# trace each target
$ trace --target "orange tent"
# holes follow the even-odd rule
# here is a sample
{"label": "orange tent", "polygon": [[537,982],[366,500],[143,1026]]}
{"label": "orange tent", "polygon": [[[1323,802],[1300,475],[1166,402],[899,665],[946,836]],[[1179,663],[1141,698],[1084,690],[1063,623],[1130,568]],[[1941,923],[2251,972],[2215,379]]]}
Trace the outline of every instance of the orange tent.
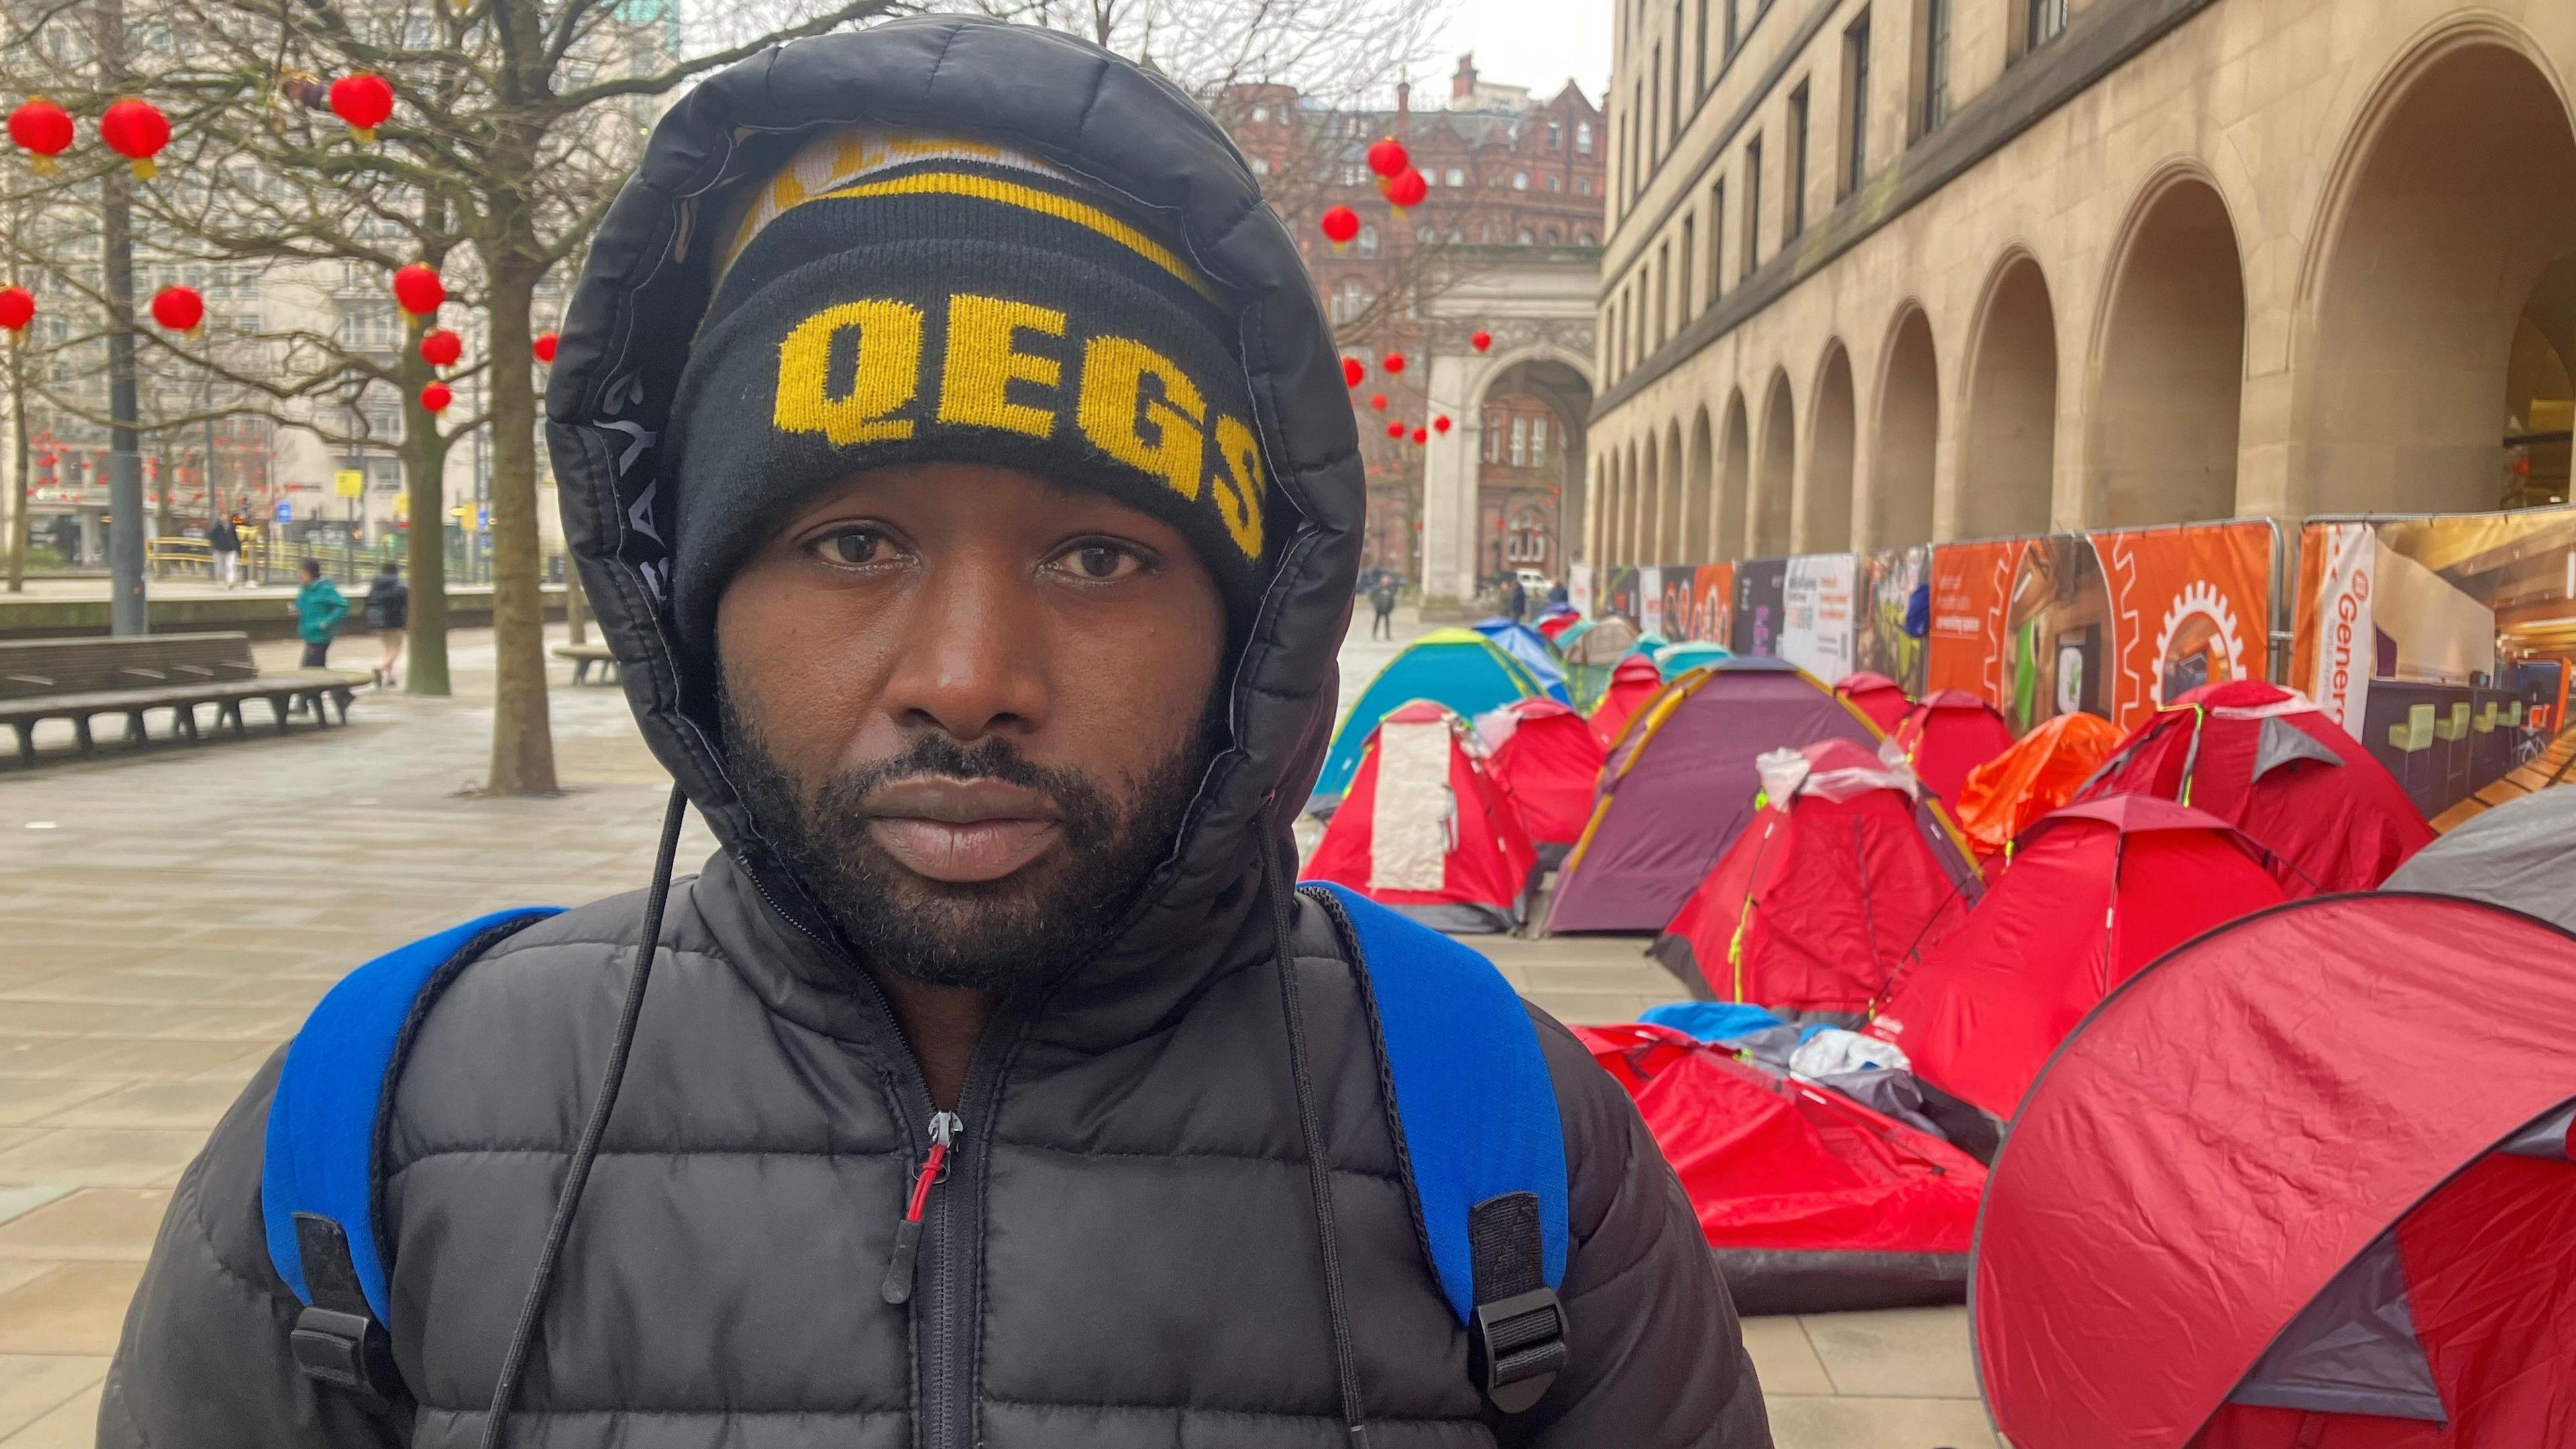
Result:
{"label": "orange tent", "polygon": [[1956,798],[1956,822],[1982,857],[2005,855],[2016,838],[2038,819],[2065,804],[2124,738],[2115,725],[2097,715],[2079,712],[2056,716],[2028,734],[2003,753],[1970,771]]}

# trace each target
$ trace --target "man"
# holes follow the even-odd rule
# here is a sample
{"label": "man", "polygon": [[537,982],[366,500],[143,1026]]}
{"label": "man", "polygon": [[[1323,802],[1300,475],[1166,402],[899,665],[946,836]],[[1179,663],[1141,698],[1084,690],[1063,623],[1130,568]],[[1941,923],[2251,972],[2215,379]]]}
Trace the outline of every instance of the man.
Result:
{"label": "man", "polygon": [[328,653],[339,625],[349,611],[349,603],[334,584],[323,578],[318,560],[308,557],[299,562],[303,581],[290,607],[298,620],[298,634],[304,645],[299,667],[310,669],[326,667]]}
{"label": "man", "polygon": [[[102,1444],[221,1448],[519,1443],[967,1446],[1767,1445],[1759,1392],[1693,1213],[1626,1098],[1562,1027],[1536,1023],[1568,1175],[1564,1366],[1524,1412],[1488,1403],[1426,1248],[1353,950],[1336,907],[1290,888],[1291,836],[1330,730],[1366,497],[1341,366],[1295,248],[1214,124],[1159,78],[1049,32],[943,17],[791,44],[707,81],[667,114],[592,249],[549,388],[550,435],[574,548],[648,739],[725,846],[693,880],[669,881],[676,800],[654,889],[478,937],[412,1014],[375,1133],[376,1216],[395,1381],[383,1408],[298,1373],[288,1339],[301,1317],[263,1232],[260,1175],[267,1139],[277,1066],[259,1075],[179,1187],[103,1395]],[[359,1276],[352,1250],[287,1229],[307,1286]]]}
{"label": "man", "polygon": [[1392,639],[1391,619],[1398,597],[1397,587],[1391,572],[1381,570],[1376,573],[1369,592],[1373,613],[1371,639]]}
{"label": "man", "polygon": [[1528,597],[1525,583],[1516,572],[1506,576],[1504,605],[1506,615],[1515,623],[1521,622],[1526,615],[1528,607]]}
{"label": "man", "polygon": [[388,558],[381,565],[363,605],[369,626],[376,632],[383,653],[373,675],[378,688],[389,689],[395,685],[395,670],[403,650],[407,625],[408,589],[400,577],[399,564]]}
{"label": "man", "polygon": [[208,534],[213,581],[218,587],[229,588],[235,586],[241,543],[239,533],[231,519],[218,516]]}

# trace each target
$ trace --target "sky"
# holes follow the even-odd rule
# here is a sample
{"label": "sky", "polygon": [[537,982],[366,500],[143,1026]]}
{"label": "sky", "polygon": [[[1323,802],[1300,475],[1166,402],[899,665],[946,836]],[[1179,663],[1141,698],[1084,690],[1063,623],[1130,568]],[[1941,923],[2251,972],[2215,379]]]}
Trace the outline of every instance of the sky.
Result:
{"label": "sky", "polygon": [[1435,54],[1438,58],[1432,75],[1414,77],[1417,94],[1428,84],[1434,98],[1445,98],[1457,53],[1473,50],[1481,77],[1489,83],[1527,85],[1543,99],[1572,77],[1598,105],[1610,74],[1613,33],[1613,0],[1451,0],[1447,22]]}

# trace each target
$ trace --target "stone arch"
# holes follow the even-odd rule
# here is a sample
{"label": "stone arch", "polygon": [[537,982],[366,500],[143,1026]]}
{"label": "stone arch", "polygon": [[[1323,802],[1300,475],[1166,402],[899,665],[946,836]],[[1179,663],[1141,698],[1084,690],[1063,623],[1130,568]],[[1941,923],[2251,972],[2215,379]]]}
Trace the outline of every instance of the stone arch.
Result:
{"label": "stone arch", "polygon": [[1720,446],[1716,517],[1716,558],[1723,560],[1744,556],[1748,540],[1750,502],[1751,450],[1748,409],[1741,387],[1732,390],[1725,407]]}
{"label": "stone arch", "polygon": [[1664,448],[1664,474],[1657,534],[1660,552],[1651,562],[1659,564],[1685,561],[1692,557],[1692,550],[1685,538],[1683,527],[1687,506],[1682,434],[1679,421],[1667,424]]}
{"label": "stone arch", "polygon": [[1939,431],[1940,400],[1937,355],[1928,316],[1921,306],[1908,302],[1891,330],[1878,387],[1875,458],[1864,537],[1868,548],[1898,547],[1927,543],[1933,538],[1935,470]]}
{"label": "stone arch", "polygon": [[1658,524],[1662,509],[1663,475],[1658,439],[1650,430],[1643,442],[1636,505],[1633,516],[1635,532],[1632,562],[1642,566],[1655,564],[1661,545]]}
{"label": "stone arch", "polygon": [[2058,364],[2054,309],[2048,285],[2035,258],[2016,249],[1996,267],[1979,310],[1969,357],[1958,492],[1958,535],[1971,538],[2044,533],[2051,527]]}
{"label": "stone arch", "polygon": [[1785,368],[1774,368],[1763,407],[1755,487],[1752,496],[1752,520],[1746,556],[1764,558],[1786,555],[1792,547],[1793,493],[1796,474],[1796,430],[1792,387]]}
{"label": "stone arch", "polygon": [[1852,504],[1856,442],[1856,402],[1848,352],[1839,338],[1829,339],[1812,396],[1805,478],[1797,512],[1796,545],[1800,552],[1839,552],[1852,548]]}
{"label": "stone arch", "polygon": [[1714,533],[1715,494],[1712,426],[1708,410],[1704,404],[1696,409],[1690,434],[1682,536],[1684,556],[1689,561],[1708,561],[1723,557],[1725,551]]}
{"label": "stone arch", "polygon": [[[2338,157],[2312,244],[2301,302],[2303,458],[2292,505],[2310,511],[2453,511],[2542,503],[2567,496],[2563,454],[2551,479],[2515,473],[2505,441],[2541,401],[2562,409],[2568,399],[2511,396],[2514,389],[2576,361],[2576,133],[2566,98],[2527,38],[2492,17],[2467,17],[2421,41],[2380,79]],[[2518,369],[2513,359],[2526,322],[2561,361],[2557,369]]]}
{"label": "stone arch", "polygon": [[2118,527],[2225,518],[2237,512],[2236,476],[2245,369],[2245,290],[2237,235],[2225,200],[2204,170],[2174,166],[2146,186],[2113,253],[2091,370],[2084,518],[2090,525]]}

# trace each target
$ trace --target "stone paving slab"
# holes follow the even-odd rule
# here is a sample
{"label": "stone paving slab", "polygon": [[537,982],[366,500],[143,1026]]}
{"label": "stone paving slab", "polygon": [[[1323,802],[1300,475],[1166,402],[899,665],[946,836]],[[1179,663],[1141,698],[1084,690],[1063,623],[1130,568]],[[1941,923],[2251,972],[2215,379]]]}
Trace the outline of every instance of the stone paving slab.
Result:
{"label": "stone paving slab", "polygon": [[[214,1121],[329,984],[360,961],[426,932],[504,905],[583,901],[645,885],[668,780],[634,731],[619,691],[555,681],[551,713],[566,792],[554,800],[478,800],[456,792],[481,774],[490,718],[490,635],[460,630],[452,655],[460,696],[448,701],[361,692],[349,728],[53,760],[0,781],[0,1307],[0,1449],[47,1449],[92,1443],[99,1381],[175,1178]],[[1779,1449],[1994,1449],[1968,1370],[1960,1311],[1754,1319],[1746,1335],[1770,1400]],[[1475,941],[1531,998],[1569,1022],[1617,1021],[1678,993],[1633,936],[1539,940],[1487,937]],[[1341,688],[1346,705],[1418,625],[1393,642],[1345,647]],[[713,848],[694,817],[681,851],[684,870]],[[264,662],[293,662],[286,642],[259,645]]]}

